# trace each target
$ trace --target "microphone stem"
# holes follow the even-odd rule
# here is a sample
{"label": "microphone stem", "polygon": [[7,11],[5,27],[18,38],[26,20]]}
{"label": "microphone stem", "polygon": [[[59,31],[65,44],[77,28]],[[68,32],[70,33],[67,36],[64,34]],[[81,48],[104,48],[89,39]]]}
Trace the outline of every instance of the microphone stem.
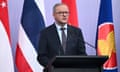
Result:
{"label": "microphone stem", "polygon": [[96,49],[94,46],[87,42],[84,42],[91,47]]}

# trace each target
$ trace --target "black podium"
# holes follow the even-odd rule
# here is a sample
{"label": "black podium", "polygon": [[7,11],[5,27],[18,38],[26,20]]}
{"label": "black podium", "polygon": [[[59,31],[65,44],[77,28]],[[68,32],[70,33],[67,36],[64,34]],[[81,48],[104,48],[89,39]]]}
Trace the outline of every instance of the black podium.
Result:
{"label": "black podium", "polygon": [[53,59],[52,63],[52,67],[53,65],[54,67],[52,70],[52,72],[102,72],[103,71],[102,66],[104,63],[108,58],[107,56],[57,56]]}

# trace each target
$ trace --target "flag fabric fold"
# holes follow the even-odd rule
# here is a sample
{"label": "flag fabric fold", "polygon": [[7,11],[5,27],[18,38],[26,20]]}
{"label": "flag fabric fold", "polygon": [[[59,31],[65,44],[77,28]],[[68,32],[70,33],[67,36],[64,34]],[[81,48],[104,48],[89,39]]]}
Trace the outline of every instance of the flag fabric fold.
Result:
{"label": "flag fabric fold", "polygon": [[0,48],[0,72],[14,72],[14,66],[13,61],[12,50],[11,46],[10,31],[9,23],[8,12],[8,7],[7,0],[0,0],[0,43],[1,47]]}
{"label": "flag fabric fold", "polygon": [[[35,0],[24,0],[24,4],[23,9],[21,21],[19,32],[18,42],[16,52],[16,65],[19,72],[42,72],[43,67],[38,63],[37,58],[38,44],[40,33],[41,30],[45,27],[44,23],[44,19],[40,9],[38,8],[41,7],[37,5],[40,3],[35,3],[40,1]],[[42,1],[44,0],[40,0]]]}
{"label": "flag fabric fold", "polygon": [[78,19],[77,15],[78,17],[77,12],[76,0],[62,0],[62,3],[66,4],[69,8],[70,12],[70,15],[68,20],[69,24],[73,26],[78,27]]}
{"label": "flag fabric fold", "polygon": [[96,40],[97,44],[96,42],[97,46],[96,44],[97,48],[97,54],[100,56],[104,56],[104,55],[109,57],[109,59],[105,62],[103,66],[104,72],[117,72],[117,66],[116,51],[115,43],[114,28],[113,22],[112,11],[112,5],[111,0],[101,0],[99,15],[98,21],[97,32],[97,42]]}

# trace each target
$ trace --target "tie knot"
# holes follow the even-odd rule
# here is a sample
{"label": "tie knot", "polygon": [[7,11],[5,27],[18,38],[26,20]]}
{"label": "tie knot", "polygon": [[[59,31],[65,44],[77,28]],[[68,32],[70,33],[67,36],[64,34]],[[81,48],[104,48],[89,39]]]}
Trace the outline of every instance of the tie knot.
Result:
{"label": "tie knot", "polygon": [[60,30],[65,30],[67,28],[61,27]]}

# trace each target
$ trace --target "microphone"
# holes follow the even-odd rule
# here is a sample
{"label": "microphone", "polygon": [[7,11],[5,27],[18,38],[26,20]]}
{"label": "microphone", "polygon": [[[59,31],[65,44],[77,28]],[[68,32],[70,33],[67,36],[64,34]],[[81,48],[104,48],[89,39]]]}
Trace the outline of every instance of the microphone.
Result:
{"label": "microphone", "polygon": [[84,42],[85,44],[95,49],[96,49],[95,46],[94,46],[91,44],[85,41]]}
{"label": "microphone", "polygon": [[[86,41],[85,42],[82,38],[81,40],[82,37],[78,37],[77,35],[77,39],[78,39],[84,44],[88,45],[88,46],[93,48],[96,49],[95,46]],[[77,33],[72,30],[70,30],[69,33],[70,36],[76,38]],[[79,31],[81,34],[82,36],[82,32],[80,28],[78,29],[81,31]]]}

